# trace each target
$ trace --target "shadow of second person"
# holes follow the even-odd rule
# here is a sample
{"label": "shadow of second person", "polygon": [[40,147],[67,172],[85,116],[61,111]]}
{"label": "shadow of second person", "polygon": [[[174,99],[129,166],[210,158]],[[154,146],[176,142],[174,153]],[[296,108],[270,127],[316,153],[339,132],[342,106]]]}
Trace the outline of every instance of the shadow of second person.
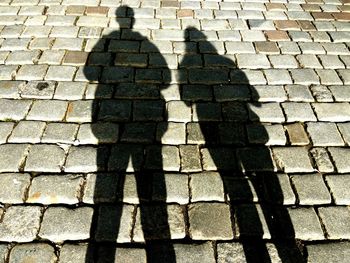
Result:
{"label": "shadow of second person", "polygon": [[[171,171],[172,167],[164,167],[164,148],[160,141],[167,128],[167,115],[161,91],[168,87],[170,74],[166,61],[156,46],[144,36],[132,30],[135,21],[133,9],[126,6],[122,6],[117,9],[116,18],[120,29],[114,31],[100,39],[89,55],[87,64],[84,69],[85,76],[91,83],[95,83],[95,94],[91,112],[92,116],[91,131],[97,139],[97,155],[96,160],[98,173],[87,175],[87,186],[91,186],[93,193],[91,202],[94,207],[93,223],[91,227],[91,238],[88,249],[89,259],[94,258],[93,262],[119,262],[123,257],[123,248],[127,247],[132,255],[134,250],[136,257],[141,257],[150,262],[154,252],[151,253],[151,243],[159,240],[166,244],[167,262],[175,262],[174,253],[169,241],[175,236],[170,232],[168,211],[172,209],[179,209],[176,205],[168,206],[166,202],[166,189],[164,175],[164,170]],[[152,186],[157,181],[157,196],[165,197],[154,202],[149,202],[151,198]],[[169,145],[167,150],[171,152],[173,148]]]}
{"label": "shadow of second person", "polygon": [[238,69],[235,63],[235,56],[219,54],[217,48],[207,40],[205,34],[197,29],[192,27],[186,29],[186,50],[179,65],[180,70],[181,98],[192,111],[192,121],[187,124],[187,143],[198,145],[202,161],[202,168],[204,172],[215,171],[220,174],[227,198],[230,203],[235,227],[235,237],[241,242],[247,263],[272,261],[269,250],[269,242],[274,244],[281,262],[303,262],[302,254],[295,243],[293,227],[286,208],[283,204],[283,194],[280,182],[281,177],[276,173],[271,151],[268,146],[269,137],[265,127],[270,124],[261,122],[254,110],[263,106],[259,99],[259,95],[254,86],[250,84],[248,78],[243,70]]}

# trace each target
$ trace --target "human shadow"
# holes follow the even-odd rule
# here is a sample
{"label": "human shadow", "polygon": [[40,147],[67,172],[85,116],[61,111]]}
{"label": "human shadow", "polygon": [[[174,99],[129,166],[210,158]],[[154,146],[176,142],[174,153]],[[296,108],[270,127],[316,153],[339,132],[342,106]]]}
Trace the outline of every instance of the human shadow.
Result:
{"label": "human shadow", "polygon": [[[120,6],[116,12],[116,18],[120,29],[112,32],[98,41],[90,53],[84,71],[85,77],[92,83],[96,83],[92,108],[92,118],[91,131],[98,141],[96,162],[100,173],[88,175],[87,184],[92,184],[94,211],[86,262],[120,262],[123,256],[118,249],[121,243],[125,243],[124,247],[133,248],[138,247],[132,242],[137,242],[139,248],[145,248],[147,261],[151,260],[152,254],[149,243],[155,240],[171,240],[166,199],[166,190],[162,158],[162,147],[160,140],[167,129],[167,116],[164,99],[161,94],[162,90],[168,88],[170,73],[166,62],[156,46],[140,33],[133,31],[133,25],[135,21],[133,9],[126,6]],[[156,177],[158,195],[165,198],[151,203],[152,180]],[[175,262],[174,250],[165,241],[168,262]],[[134,233],[137,226],[141,229],[140,233]]]}
{"label": "human shadow", "polygon": [[[282,175],[277,175],[269,147],[267,145],[269,139],[268,134],[264,125],[269,125],[260,122],[253,109],[263,106],[259,99],[259,95],[254,86],[249,84],[249,80],[244,72],[236,67],[234,57],[219,55],[217,49],[209,42],[204,34],[195,28],[190,27],[186,29],[185,35],[188,36],[186,43],[186,51],[179,65],[180,70],[181,94],[182,99],[193,111],[192,122],[187,123],[187,136],[192,139],[190,143],[199,145],[201,153],[203,170],[216,170],[220,173],[224,186],[225,192],[233,214],[238,237],[243,246],[246,262],[271,262],[271,256],[266,242],[272,242],[277,250],[281,262],[304,262],[301,249],[297,245],[291,220],[284,205],[284,196],[281,185]],[[197,135],[202,133],[202,137]]]}

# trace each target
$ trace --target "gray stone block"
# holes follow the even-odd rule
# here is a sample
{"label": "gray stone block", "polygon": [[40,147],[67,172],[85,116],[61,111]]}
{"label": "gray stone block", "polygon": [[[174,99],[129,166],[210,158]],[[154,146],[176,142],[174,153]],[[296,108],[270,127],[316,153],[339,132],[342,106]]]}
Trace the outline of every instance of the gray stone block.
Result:
{"label": "gray stone block", "polygon": [[348,174],[336,174],[334,175],[326,175],[326,181],[329,187],[335,203],[337,205],[349,205],[350,203],[350,194],[348,190],[350,186],[350,175]]}
{"label": "gray stone block", "polygon": [[189,212],[190,235],[193,240],[210,240],[214,239],[219,240],[227,240],[233,238],[232,225],[229,205],[222,203],[197,203],[189,205]]}
{"label": "gray stone block", "polygon": [[92,221],[93,208],[87,207],[80,207],[73,209],[62,207],[50,207],[45,211],[39,234],[40,237],[46,239],[56,242],[62,242],[68,240],[77,240],[88,239],[90,236],[90,229]]}
{"label": "gray stone block", "polygon": [[331,207],[322,207],[318,208],[319,215],[325,227],[327,234],[328,239],[349,239],[350,235],[350,211],[348,207],[342,206],[333,206]]}
{"label": "gray stone block", "polygon": [[223,181],[219,173],[209,172],[204,173],[198,173],[190,175],[190,181],[189,185],[191,194],[191,202],[206,201],[219,201],[224,202],[224,188]]}
{"label": "gray stone block", "polygon": [[81,186],[83,182],[83,177],[80,175],[42,175],[40,176],[34,177],[30,186],[27,201],[27,203],[55,204],[57,203],[66,204],[75,204],[79,202]]}
{"label": "gray stone block", "polygon": [[0,240],[7,242],[29,242],[34,240],[37,236],[39,230],[41,214],[42,214],[42,208],[37,206],[12,206],[6,209],[6,213],[0,225]]}
{"label": "gray stone block", "polygon": [[47,244],[43,243],[34,243],[32,244],[18,244],[12,249],[10,254],[9,261],[10,263],[25,262],[43,262],[52,263],[56,262],[57,258],[55,251],[53,247]]}
{"label": "gray stone block", "polygon": [[18,172],[22,165],[28,152],[30,146],[27,144],[3,144],[5,145],[0,145],[0,172]]}
{"label": "gray stone block", "polygon": [[28,187],[30,183],[30,175],[28,174],[5,173],[4,173],[0,175],[0,184],[7,187],[4,187],[0,188],[0,201],[3,203],[13,204],[16,203],[23,203],[25,196],[26,190]]}
{"label": "gray stone block", "polygon": [[35,144],[31,146],[28,155],[25,165],[24,169],[25,171],[46,172],[60,172],[63,166],[65,158],[65,153],[63,149],[56,145]]}
{"label": "gray stone block", "polygon": [[326,263],[330,262],[339,263],[346,263],[350,257],[350,242],[333,242],[335,243],[317,244],[311,244],[306,246],[307,251],[308,253],[308,257],[307,262],[310,263]]}
{"label": "gray stone block", "polygon": [[296,190],[299,200],[299,205],[310,205],[327,204],[331,203],[331,197],[329,192],[322,177],[322,175],[318,174],[307,174],[305,175],[293,175],[291,178],[293,184]]}

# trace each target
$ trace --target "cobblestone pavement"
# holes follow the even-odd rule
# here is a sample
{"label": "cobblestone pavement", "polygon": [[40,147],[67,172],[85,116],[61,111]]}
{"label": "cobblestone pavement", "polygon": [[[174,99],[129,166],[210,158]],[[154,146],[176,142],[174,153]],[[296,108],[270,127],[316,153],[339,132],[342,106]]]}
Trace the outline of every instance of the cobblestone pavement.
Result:
{"label": "cobblestone pavement", "polygon": [[350,26],[350,0],[192,0],[0,0],[0,262],[8,263],[169,262],[199,262],[204,263],[243,262],[350,263]]}

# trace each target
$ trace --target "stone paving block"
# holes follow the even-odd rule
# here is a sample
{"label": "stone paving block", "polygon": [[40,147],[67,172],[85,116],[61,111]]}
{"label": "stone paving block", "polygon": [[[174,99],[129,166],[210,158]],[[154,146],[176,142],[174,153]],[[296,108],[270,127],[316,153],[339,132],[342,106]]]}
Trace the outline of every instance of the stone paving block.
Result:
{"label": "stone paving block", "polygon": [[169,101],[166,106],[168,115],[168,121],[181,122],[187,122],[191,121],[191,108],[186,105],[186,103],[179,101]]}
{"label": "stone paving block", "polygon": [[214,86],[214,96],[217,101],[227,101],[242,100],[244,101],[249,99],[250,98],[250,94],[249,87],[244,85],[221,85],[217,86]]}
{"label": "stone paving block", "polygon": [[3,172],[18,172],[22,165],[23,165],[24,161],[29,149],[29,145],[27,144],[2,144],[4,145],[0,145],[0,171]]}
{"label": "stone paving block", "polygon": [[206,201],[219,201],[224,202],[224,191],[223,182],[219,173],[209,172],[204,173],[190,174],[190,183],[189,185],[191,193],[191,202]]}
{"label": "stone paving block", "polygon": [[86,83],[80,82],[59,82],[56,88],[55,92],[54,99],[63,100],[77,100],[82,99],[86,88]]}
{"label": "stone paving block", "polygon": [[30,244],[17,244],[11,251],[8,262],[12,263],[19,262],[26,262],[30,261],[35,262],[43,262],[52,263],[56,262],[57,258],[54,247],[48,244],[42,243],[34,243]]}
{"label": "stone paving block", "polygon": [[137,209],[136,215],[136,219],[133,236],[133,240],[137,242],[144,242],[144,240],[163,239],[180,239],[185,237],[185,225],[184,216],[181,207],[178,205],[165,205],[167,206],[159,205],[147,206],[143,205]]}
{"label": "stone paving block", "polygon": [[65,158],[65,153],[63,149],[56,145],[52,145],[36,144],[37,145],[32,145],[29,151],[26,161],[24,169],[25,171],[40,172],[60,172],[63,166]]}
{"label": "stone paving block", "polygon": [[71,50],[75,50],[79,51],[82,50],[84,39],[72,38],[56,38],[56,39],[52,47],[52,50],[64,50],[62,49]]}
{"label": "stone paving block", "polygon": [[19,80],[43,80],[45,75],[48,68],[48,66],[46,65],[25,65],[21,66],[16,75],[16,79]]}
{"label": "stone paving block", "polygon": [[315,84],[319,84],[319,79],[315,72],[311,69],[303,69],[297,68],[299,69],[292,69],[290,70],[292,78],[293,79],[295,84],[308,85]]}
{"label": "stone paving block", "polygon": [[345,85],[349,85],[350,83],[350,75],[348,71],[349,70],[344,69],[341,69],[337,70],[337,72],[339,76],[342,80]]}
{"label": "stone paving block", "polygon": [[247,54],[251,53],[251,54],[255,53],[255,50],[253,44],[250,42],[231,41],[226,41],[228,42],[224,42],[226,49],[227,54]]}
{"label": "stone paving block", "polygon": [[93,208],[87,207],[80,207],[73,209],[62,207],[49,207],[44,213],[43,219],[40,230],[39,235],[40,237],[56,242],[60,242],[68,240],[79,240],[86,239],[90,237],[90,230],[92,219],[93,212]]}
{"label": "stone paving block", "polygon": [[[189,203],[189,192],[188,183],[189,177],[185,174],[176,174],[166,173],[164,174],[154,174],[153,177],[152,200],[157,201],[170,203],[187,204]],[[165,186],[165,191],[164,189]]]}
{"label": "stone paving block", "polygon": [[37,206],[33,206],[29,207],[25,206],[12,206],[7,208],[6,212],[0,225],[0,240],[4,242],[30,242],[36,239],[38,231],[39,231],[41,214],[42,214],[42,208]]}
{"label": "stone paving block", "polygon": [[326,51],[326,54],[331,55],[348,55],[349,53],[349,51],[343,43],[322,43],[322,45]]}
{"label": "stone paving block", "polygon": [[[156,146],[152,147],[152,146],[147,148],[146,151],[145,168],[154,169],[158,169],[162,167],[163,167],[163,170],[168,171],[179,171],[180,169],[180,158],[179,149],[175,146],[170,146],[166,145],[161,147]],[[161,159],[159,159],[159,154],[161,151]]]}
{"label": "stone paving block", "polygon": [[313,102],[314,100],[313,96],[312,95],[308,86],[300,85],[286,85],[285,88],[286,92],[288,96],[289,101],[293,101],[300,102],[300,101],[305,102]]}
{"label": "stone paving block", "polygon": [[[297,43],[289,41],[281,41],[277,43],[281,51],[281,53],[286,55],[287,54],[293,55],[296,54],[300,54],[301,52]],[[294,61],[293,63],[297,61],[294,58],[293,62]],[[296,65],[295,65],[296,67],[298,66]]]}
{"label": "stone paving block", "polygon": [[1,263],[5,263],[7,258],[8,258],[9,250],[9,246],[6,244],[1,244],[0,247],[0,261]]}
{"label": "stone paving block", "polygon": [[0,99],[0,119],[4,121],[15,120],[22,120],[28,112],[29,109],[32,104],[32,100],[14,100]]}
{"label": "stone paving block", "polygon": [[231,203],[236,202],[256,202],[260,200],[258,195],[257,195],[256,191],[252,182],[253,181],[248,178],[236,178],[228,176],[223,175],[222,180],[224,181],[225,193],[227,200],[231,202]]}
{"label": "stone paving block", "polygon": [[311,244],[306,246],[306,247],[308,254],[308,263],[323,263],[330,262],[339,263],[343,263],[347,262],[347,261],[350,256],[350,243],[348,242],[335,242],[337,243],[315,244]]}
{"label": "stone paving block", "polygon": [[51,99],[53,96],[55,89],[56,83],[52,81],[31,81],[27,83],[27,84],[20,87],[20,96],[23,98],[46,99]]}
{"label": "stone paving block", "polygon": [[0,65],[0,80],[12,80],[13,77],[15,77],[18,66],[16,65]]}
{"label": "stone paving block", "polygon": [[329,187],[334,200],[336,205],[348,205],[350,202],[350,197],[348,191],[346,190],[347,188],[350,184],[350,176],[347,174],[337,174],[333,175],[329,175],[325,176],[327,184]]}
{"label": "stone paving block", "polygon": [[258,238],[267,239],[271,238],[271,234],[265,218],[266,208],[262,208],[259,204],[243,204],[241,205],[235,206],[235,237],[244,238],[254,237]]}
{"label": "stone paving block", "polygon": [[294,194],[289,177],[285,174],[280,174],[272,175],[268,174],[263,177],[264,183],[264,189],[267,200],[268,200],[273,203],[278,204],[291,205],[295,204],[296,200],[295,194]]}
{"label": "stone paving block", "polygon": [[94,172],[100,170],[104,170],[105,159],[107,158],[105,148],[97,148],[85,146],[86,147],[70,147],[64,168],[65,172],[73,173],[78,172]]}
{"label": "stone paving block", "polygon": [[28,194],[27,203],[55,204],[57,203],[70,204],[75,204],[79,202],[78,198],[80,197],[80,189],[83,182],[83,177],[80,175],[42,175],[33,178]]}
{"label": "stone paving block", "polygon": [[217,246],[217,250],[218,256],[217,261],[218,263],[233,262],[246,262],[245,250],[244,249],[242,244],[237,242],[233,242],[235,243],[218,243]]}
{"label": "stone paving block", "polygon": [[196,145],[180,145],[180,149],[181,167],[181,171],[184,172],[197,172],[202,170],[202,166],[201,165],[199,147]]}
{"label": "stone paving block", "polygon": [[14,123],[12,122],[0,122],[0,144],[2,144],[6,143],[7,140],[13,129],[14,125]]}
{"label": "stone paving block", "polygon": [[326,88],[328,87],[321,85],[314,85],[310,87],[310,89],[317,102],[333,102],[333,97],[329,89]]}
{"label": "stone paving block", "polygon": [[26,189],[28,188],[30,181],[30,175],[28,174],[5,173],[0,175],[0,183],[5,186],[6,184],[6,187],[1,188],[0,191],[0,199],[2,203],[12,203],[10,204],[19,203],[23,203],[25,196]]}
{"label": "stone paving block", "polygon": [[[296,68],[298,67],[298,63],[295,58],[294,56],[285,54],[286,55],[271,55],[267,57],[269,58],[271,65],[275,68],[283,68],[287,69],[292,68]],[[270,41],[269,43],[271,43]]]}
{"label": "stone paving block", "polygon": [[100,122],[102,123],[84,124],[80,125],[79,131],[77,135],[77,140],[76,138],[75,144],[79,143],[80,144],[88,144],[111,143],[116,143],[119,137],[119,125],[114,123],[110,123]]}
{"label": "stone paving block", "polygon": [[6,64],[11,65],[15,65],[32,64],[36,63],[40,54],[40,51],[38,50],[35,50],[31,51],[15,51],[10,53],[6,60]]}
{"label": "stone paving block", "polygon": [[67,109],[68,103],[64,101],[52,100],[35,100],[31,109],[26,118],[28,120],[50,121],[60,121],[64,118]]}
{"label": "stone paving block", "polygon": [[[19,38],[21,39],[15,38],[6,38],[8,39],[4,40],[1,46],[0,50],[6,50],[10,51],[19,50],[26,50],[31,39],[29,38]],[[5,18],[7,17],[3,16],[1,17]]]}
{"label": "stone paving block", "polygon": [[248,104],[249,112],[249,117],[251,121],[270,122],[282,122],[286,121],[279,103],[270,102],[268,103],[264,103],[260,104],[256,103],[255,104],[251,103]]}
{"label": "stone paving block", "polygon": [[340,132],[344,141],[347,145],[350,145],[350,125],[347,123],[338,123],[337,125]]}
{"label": "stone paving block", "polygon": [[[288,212],[290,219],[289,219],[292,224],[294,229],[293,233],[286,233],[287,236],[293,235],[295,238],[303,240],[324,240],[324,234],[321,227],[319,220],[315,211],[313,208],[288,208]],[[281,223],[283,223],[283,219],[281,219]]]}
{"label": "stone paving block", "polygon": [[44,143],[60,143],[73,144],[77,130],[78,130],[78,125],[76,124],[62,123],[48,123],[42,137],[41,141]]}
{"label": "stone paving block", "polygon": [[341,122],[345,122],[350,120],[350,104],[348,103],[331,103],[333,104],[327,103],[313,103],[312,105],[314,109],[317,116],[318,120],[322,121]]}
{"label": "stone paving block", "polygon": [[293,175],[291,178],[293,184],[296,190],[299,200],[299,205],[306,205],[329,204],[331,201],[331,197],[322,177],[322,175],[318,174],[310,174],[306,175]]}
{"label": "stone paving block", "polygon": [[329,89],[332,93],[335,99],[335,101],[340,102],[349,102],[350,100],[350,92],[349,87],[348,85],[344,85],[342,86],[330,86],[328,87]]}
{"label": "stone paving block", "polygon": [[332,147],[331,147],[328,149],[332,157],[335,164],[336,168],[339,173],[346,173],[350,171],[350,165],[348,161],[350,157],[350,152],[348,148]]}
{"label": "stone paving block", "polygon": [[250,124],[246,126],[247,130],[248,140],[251,143],[255,144],[274,145],[285,145],[287,141],[286,138],[284,130],[282,125],[278,124],[268,125],[254,124]]}
{"label": "stone paving block", "polygon": [[321,64],[319,62],[316,56],[312,54],[300,54],[302,55],[297,55],[296,57],[298,61],[301,68],[306,68],[317,69],[322,68]]}
{"label": "stone paving block", "polygon": [[[243,171],[272,171],[276,170],[275,166],[273,162],[270,150],[267,148],[259,147],[255,147],[257,148],[242,148],[238,149],[237,154],[240,167]],[[254,157],[259,156],[259,159]]]}
{"label": "stone paving block", "polygon": [[40,142],[40,139],[44,131],[46,125],[45,122],[29,121],[20,121],[15,127],[12,132],[11,136],[8,138],[8,142],[13,143],[36,143]]}
{"label": "stone paving block", "polygon": [[326,85],[340,85],[343,83],[339,77],[338,76],[336,71],[331,69],[316,69],[317,74],[319,75],[321,84]]}
{"label": "stone paving block", "polygon": [[280,148],[274,147],[273,149],[274,157],[277,167],[287,173],[309,172],[313,172],[315,170],[312,166],[308,152],[306,148],[302,147],[288,147]]}
{"label": "stone paving block", "polygon": [[92,258],[90,253],[88,252],[88,248],[90,248],[88,244],[83,243],[81,244],[64,244],[61,249],[60,252],[60,256],[59,258],[60,262],[65,263],[73,263],[71,262],[79,263],[92,262]]}
{"label": "stone paving block", "polygon": [[[113,202],[116,200],[117,192],[118,180],[119,176],[115,174],[103,173],[96,174],[88,174],[86,177],[86,183],[84,188],[83,199],[83,203],[93,204],[103,202]],[[125,181],[127,181],[127,177],[130,175],[125,175]],[[124,181],[124,191],[126,191],[126,186]]]}
{"label": "stone paving block", "polygon": [[239,68],[247,68],[254,69],[265,68],[269,68],[270,66],[270,64],[266,56],[267,55],[259,54],[237,54],[237,63]]}
{"label": "stone paving block", "polygon": [[316,123],[311,122],[307,123],[307,130],[310,136],[314,146],[342,146],[345,144],[344,143],[335,123]]}
{"label": "stone paving block", "polygon": [[318,57],[320,60],[324,68],[329,69],[340,69],[345,67],[341,60],[340,60],[338,56],[334,55],[319,55]]}
{"label": "stone paving block", "polygon": [[67,81],[72,81],[73,79],[74,74],[76,70],[76,68],[72,66],[68,66],[52,65],[53,66],[49,66],[48,70],[45,76],[45,80]]}
{"label": "stone paving block", "polygon": [[207,171],[220,170],[229,170],[237,168],[235,153],[232,149],[226,147],[222,147],[220,148],[205,148],[201,149],[202,162],[203,170]]}
{"label": "stone paving block", "polygon": [[288,71],[283,69],[268,69],[264,71],[268,84],[271,85],[279,85],[292,84],[293,82]]}
{"label": "stone paving block", "polygon": [[320,172],[333,172],[334,170],[334,168],[331,160],[328,153],[325,148],[317,147],[318,148],[314,148],[310,151],[315,162],[317,166],[317,170]]}
{"label": "stone paving block", "polygon": [[38,64],[43,64],[58,65],[60,64],[64,56],[65,52],[64,50],[44,50],[38,62]]}
{"label": "stone paving block", "polygon": [[[175,257],[177,262],[182,262],[186,263],[193,262],[213,263],[215,262],[214,251],[213,245],[209,242],[198,244],[173,244],[175,245],[164,244],[154,245],[152,252],[152,260],[159,262],[166,262],[173,259]],[[171,254],[175,255],[169,255],[169,245],[173,251]]]}
{"label": "stone paving block", "polygon": [[316,121],[316,118],[310,104],[308,103],[287,102],[283,102],[285,103],[282,103],[282,107],[286,115],[287,122],[292,122],[299,121],[297,122],[312,121]]}
{"label": "stone paving block", "polygon": [[99,208],[98,217],[97,228],[95,232],[95,239],[98,241],[116,241],[119,243],[125,243],[131,241],[131,235],[133,220],[134,207],[130,205],[122,205],[124,206],[116,205],[110,206],[104,205]]}
{"label": "stone paving block", "polygon": [[[93,100],[76,100],[78,101],[73,101],[68,104],[67,110],[66,121],[69,122],[80,122],[78,123],[87,122],[91,122],[95,113],[96,104],[95,104]],[[105,106],[103,102],[101,105],[100,116],[104,112],[104,108]],[[112,114],[114,110],[110,109],[110,114]]]}
{"label": "stone paving block", "polygon": [[307,134],[302,124],[300,123],[291,123],[293,124],[288,124],[284,126],[286,130],[289,137],[290,144],[293,145],[308,145],[309,143],[309,139]]}
{"label": "stone paving block", "polygon": [[189,217],[190,229],[189,229],[191,238],[195,240],[210,240],[214,239],[219,240],[225,240],[232,239],[233,237],[230,209],[228,205],[223,203],[197,203],[189,205]]}
{"label": "stone paving block", "polygon": [[[126,144],[124,145],[121,144],[117,145],[112,148],[108,164],[108,170],[113,171],[117,170],[129,172],[139,171],[144,161],[144,151],[142,146],[133,144],[134,145],[128,144],[130,145]],[[133,159],[131,163],[129,160],[129,156],[132,156]]]}
{"label": "stone paving block", "polygon": [[325,225],[326,232],[329,239],[348,239],[350,235],[350,211],[348,207],[342,206],[332,206],[330,207],[322,207],[318,208],[318,211],[323,224]]}
{"label": "stone paving block", "polygon": [[186,140],[186,127],[184,123],[181,123],[169,122],[167,123],[159,123],[157,127],[157,132],[156,137],[157,141],[161,142],[162,144],[177,145],[181,144],[185,144]]}

